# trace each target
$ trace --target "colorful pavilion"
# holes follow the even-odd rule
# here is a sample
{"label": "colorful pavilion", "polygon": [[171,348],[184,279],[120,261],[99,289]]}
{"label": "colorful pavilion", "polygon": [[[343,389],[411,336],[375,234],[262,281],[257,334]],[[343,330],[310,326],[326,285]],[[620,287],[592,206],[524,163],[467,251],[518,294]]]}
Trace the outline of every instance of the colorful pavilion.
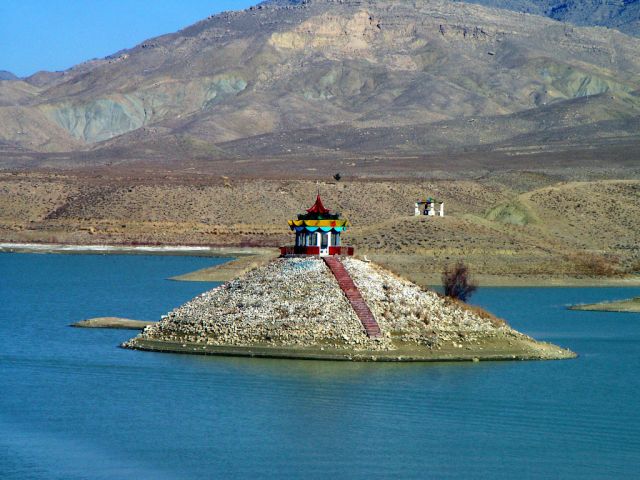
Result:
{"label": "colorful pavilion", "polygon": [[288,222],[291,230],[296,233],[295,246],[281,247],[281,256],[300,255],[317,255],[321,256],[336,255],[353,255],[354,248],[341,245],[341,235],[349,226],[348,220],[342,220],[339,213],[333,213],[324,207],[319,194],[318,195],[315,204],[303,214],[299,214],[297,220],[292,220]]}
{"label": "colorful pavilion", "polygon": [[444,201],[435,200],[432,196],[423,201],[419,200],[415,202],[414,209],[414,215],[417,216],[425,215],[426,216],[435,216],[444,217]]}

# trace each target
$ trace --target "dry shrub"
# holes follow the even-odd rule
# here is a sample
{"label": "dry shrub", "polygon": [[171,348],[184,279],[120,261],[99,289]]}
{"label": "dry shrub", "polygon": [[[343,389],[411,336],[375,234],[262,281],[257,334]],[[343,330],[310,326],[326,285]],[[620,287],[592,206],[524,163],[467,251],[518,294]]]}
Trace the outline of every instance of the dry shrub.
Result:
{"label": "dry shrub", "polygon": [[473,293],[477,290],[477,285],[471,280],[468,267],[461,260],[452,268],[446,267],[442,275],[442,279],[445,295],[452,298],[460,300],[464,302],[470,298]]}
{"label": "dry shrub", "polygon": [[597,276],[608,277],[620,275],[620,271],[618,267],[620,259],[612,255],[604,255],[585,252],[578,254],[573,254],[569,256],[569,260],[573,262],[576,266],[578,273],[590,276]]}

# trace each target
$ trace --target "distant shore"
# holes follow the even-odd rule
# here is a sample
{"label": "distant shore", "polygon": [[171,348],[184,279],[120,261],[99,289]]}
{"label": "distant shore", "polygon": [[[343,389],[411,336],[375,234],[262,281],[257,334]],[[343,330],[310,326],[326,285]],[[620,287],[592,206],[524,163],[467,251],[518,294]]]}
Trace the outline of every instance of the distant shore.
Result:
{"label": "distant shore", "polygon": [[11,243],[0,243],[0,252],[31,253],[64,253],[77,254],[81,253],[94,254],[138,254],[195,255],[217,257],[231,257],[261,254],[266,250],[262,248],[244,247],[215,247],[191,245],[101,245],[79,244]]}
{"label": "distant shore", "polygon": [[[583,277],[559,276],[538,276],[506,275],[496,275],[478,274],[473,276],[480,288],[485,287],[516,288],[543,287],[569,288],[574,287],[594,288],[605,287],[636,287],[640,286],[640,276],[616,277]],[[424,287],[432,286],[441,284],[441,274],[423,275],[417,276],[400,272],[396,272],[408,278],[418,284]]]}
{"label": "distant shore", "polygon": [[601,302],[593,304],[575,305],[569,307],[570,310],[585,311],[617,312],[628,313],[640,313],[640,297],[637,297],[625,300]]}
{"label": "distant shore", "polygon": [[[260,266],[278,255],[274,247],[224,247],[189,245],[97,245],[21,243],[0,242],[0,252],[80,254],[136,254],[159,255],[190,255],[214,257],[227,257],[236,259],[221,265],[217,265],[175,277],[171,280],[182,281],[215,282],[231,280],[251,269]],[[590,277],[550,276],[494,275],[478,274],[474,276],[480,287],[611,287],[633,287],[640,286],[640,275],[621,277]],[[418,274],[402,271],[395,266],[392,270],[397,274],[410,280],[423,287],[428,288],[441,283],[440,273],[426,274]],[[387,266],[383,255],[373,260],[383,266]]]}

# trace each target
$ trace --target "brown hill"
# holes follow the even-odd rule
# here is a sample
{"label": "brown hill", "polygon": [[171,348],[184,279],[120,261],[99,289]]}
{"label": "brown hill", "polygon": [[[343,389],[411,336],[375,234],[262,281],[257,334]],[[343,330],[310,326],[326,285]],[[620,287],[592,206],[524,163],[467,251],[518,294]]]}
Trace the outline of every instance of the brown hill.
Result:
{"label": "brown hill", "polygon": [[[510,152],[496,161],[508,164],[511,154],[547,151],[558,158],[579,146],[586,151],[604,152],[601,162],[624,165],[639,140],[638,125],[640,114],[640,39],[600,28],[577,28],[545,18],[475,5],[436,0],[410,2],[314,0],[296,4],[278,2],[214,16],[173,34],[164,35],[101,60],[89,62],[55,75],[42,72],[25,80],[0,81],[0,150],[5,166],[67,166],[121,162],[181,163],[250,158],[312,160],[376,153],[382,157],[459,154],[470,151]],[[61,156],[46,152],[72,152]]]}
{"label": "brown hill", "polygon": [[[315,181],[222,179],[205,175],[177,176],[152,176],[142,171],[139,176],[73,176],[44,173],[0,173],[0,241],[27,243],[128,244],[145,243],[233,246],[275,246],[291,244],[293,238],[286,221],[309,206],[319,185],[326,205],[342,213],[354,225],[344,240],[361,254],[424,286],[439,282],[444,265],[463,259],[476,275],[484,275],[481,285],[493,282],[512,284],[520,280],[570,277],[597,278],[601,284],[607,276],[623,280],[626,275],[640,275],[639,216],[640,180],[565,182],[559,177],[536,172],[512,172],[490,175],[481,180],[429,181],[405,179],[401,181],[343,181],[318,185]],[[413,202],[429,194],[446,202],[446,218],[413,217]]]}

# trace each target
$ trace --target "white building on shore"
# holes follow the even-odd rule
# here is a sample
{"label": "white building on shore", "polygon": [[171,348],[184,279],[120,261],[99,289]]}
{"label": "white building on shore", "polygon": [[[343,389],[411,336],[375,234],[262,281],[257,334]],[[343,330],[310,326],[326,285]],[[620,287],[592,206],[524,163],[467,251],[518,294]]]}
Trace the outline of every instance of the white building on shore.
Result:
{"label": "white building on shore", "polygon": [[435,216],[444,217],[444,202],[436,200],[430,197],[424,201],[419,200],[415,203],[414,208],[414,216]]}

